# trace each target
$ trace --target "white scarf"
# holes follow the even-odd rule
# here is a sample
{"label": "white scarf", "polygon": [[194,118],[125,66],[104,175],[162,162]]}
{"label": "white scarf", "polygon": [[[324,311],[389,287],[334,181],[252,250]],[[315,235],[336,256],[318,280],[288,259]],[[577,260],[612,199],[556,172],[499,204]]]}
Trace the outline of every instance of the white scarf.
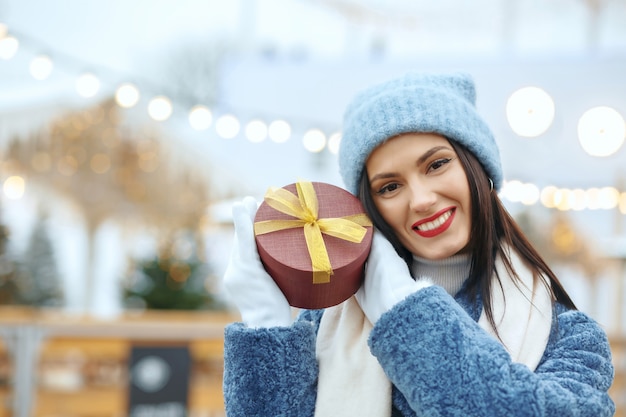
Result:
{"label": "white scarf", "polygon": [[[392,414],[391,384],[377,360],[370,352],[367,342],[372,327],[355,298],[352,297],[339,305],[326,309],[322,317],[316,343],[316,352],[319,365],[319,375],[315,417],[342,417],[355,416],[388,417]],[[492,307],[494,320],[501,340],[514,362],[525,364],[534,371],[543,354],[549,337],[552,321],[552,300],[550,292],[539,279],[534,279],[533,275],[513,251],[510,256],[514,269],[521,280],[517,285],[510,279],[505,279],[510,275],[499,258],[496,264],[502,287],[494,280],[492,287]],[[479,326],[495,337],[495,333],[483,311],[478,322]]]}

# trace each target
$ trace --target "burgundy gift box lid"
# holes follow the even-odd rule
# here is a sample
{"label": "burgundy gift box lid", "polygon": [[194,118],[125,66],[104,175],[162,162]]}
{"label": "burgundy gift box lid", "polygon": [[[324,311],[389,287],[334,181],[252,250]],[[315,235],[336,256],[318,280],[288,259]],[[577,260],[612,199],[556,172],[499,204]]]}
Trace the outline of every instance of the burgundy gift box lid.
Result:
{"label": "burgundy gift box lid", "polygon": [[[336,305],[351,297],[361,285],[364,274],[364,265],[370,250],[373,230],[371,224],[365,226],[364,235],[359,243],[321,233],[332,269],[329,282],[314,283],[312,262],[305,238],[303,226],[256,235],[257,249],[264,267],[280,288],[291,306],[308,309],[319,309]],[[364,210],[359,200],[346,190],[330,184],[319,182],[312,182],[318,204],[318,219],[338,218],[360,214],[365,217]],[[280,211],[270,206],[266,199],[256,212],[255,223],[271,220],[295,220],[293,216]],[[296,183],[281,187],[298,197]]]}

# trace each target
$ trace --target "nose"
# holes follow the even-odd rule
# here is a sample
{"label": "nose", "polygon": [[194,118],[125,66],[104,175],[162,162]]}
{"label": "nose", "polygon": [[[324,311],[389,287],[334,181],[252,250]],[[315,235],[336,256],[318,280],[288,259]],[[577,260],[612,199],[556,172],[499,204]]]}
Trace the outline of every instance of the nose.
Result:
{"label": "nose", "polygon": [[411,210],[415,212],[426,212],[435,204],[436,200],[436,193],[430,188],[422,182],[415,182],[410,185],[410,198],[409,205]]}

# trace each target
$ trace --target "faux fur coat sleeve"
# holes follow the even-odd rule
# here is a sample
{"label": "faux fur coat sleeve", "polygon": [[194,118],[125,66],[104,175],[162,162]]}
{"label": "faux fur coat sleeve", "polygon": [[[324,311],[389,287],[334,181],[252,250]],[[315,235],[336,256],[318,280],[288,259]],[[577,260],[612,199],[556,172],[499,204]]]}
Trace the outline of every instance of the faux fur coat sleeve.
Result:
{"label": "faux fur coat sleeve", "polygon": [[[613,369],[608,341],[604,332],[592,319],[580,312],[560,309],[544,357],[534,373],[524,365],[513,363],[502,345],[480,328],[473,317],[441,288],[433,286],[412,295],[382,316],[370,334],[369,346],[393,384],[393,415],[426,417],[461,416],[554,417],[580,416],[606,417],[614,415],[614,405],[607,393],[613,378]],[[228,417],[275,416],[313,417],[314,413],[318,369],[315,357],[315,338],[322,311],[304,311],[293,326],[264,329],[250,329],[241,324],[230,324],[225,331],[224,397]]]}
{"label": "faux fur coat sleeve", "polygon": [[248,328],[240,322],[227,326],[225,331],[224,352],[224,371],[223,390],[227,416],[232,417],[306,416],[312,417],[314,413],[316,396],[318,369],[315,352],[315,341],[317,326],[308,320],[299,320],[291,326],[254,329]]}
{"label": "faux fur coat sleeve", "polygon": [[542,361],[534,372],[524,365],[513,363],[501,344],[481,329],[477,324],[441,287],[431,287],[414,294],[383,315],[372,331],[369,342],[372,353],[376,356],[390,379],[409,405],[410,411],[394,398],[396,407],[405,409],[403,414],[423,417],[438,416],[492,416],[523,417],[582,416],[606,417],[614,415],[614,405],[607,393],[613,379],[613,369],[608,341],[604,332],[592,319],[579,311],[561,311]]}

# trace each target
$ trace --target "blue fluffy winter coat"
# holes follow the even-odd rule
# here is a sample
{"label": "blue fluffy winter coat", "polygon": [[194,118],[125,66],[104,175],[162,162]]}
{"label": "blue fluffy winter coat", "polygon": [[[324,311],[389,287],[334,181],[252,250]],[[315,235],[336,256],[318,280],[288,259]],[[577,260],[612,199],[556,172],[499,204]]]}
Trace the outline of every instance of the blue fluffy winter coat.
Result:
{"label": "blue fluffy winter coat", "polygon": [[[524,365],[512,362],[510,356],[501,344],[476,324],[483,306],[480,301],[471,302],[463,292],[453,298],[440,287],[432,286],[409,296],[381,317],[370,334],[368,346],[393,384],[393,416],[432,417],[436,416],[579,417],[606,417],[614,415],[615,407],[607,392],[612,383],[614,373],[609,344],[605,333],[598,324],[584,313],[556,305],[550,338],[541,361],[534,372]],[[228,325],[225,332],[224,396],[228,417],[275,416],[313,417],[314,413],[318,372],[315,350],[317,332],[323,310],[303,311],[292,326],[260,329],[251,329],[240,323]]]}

